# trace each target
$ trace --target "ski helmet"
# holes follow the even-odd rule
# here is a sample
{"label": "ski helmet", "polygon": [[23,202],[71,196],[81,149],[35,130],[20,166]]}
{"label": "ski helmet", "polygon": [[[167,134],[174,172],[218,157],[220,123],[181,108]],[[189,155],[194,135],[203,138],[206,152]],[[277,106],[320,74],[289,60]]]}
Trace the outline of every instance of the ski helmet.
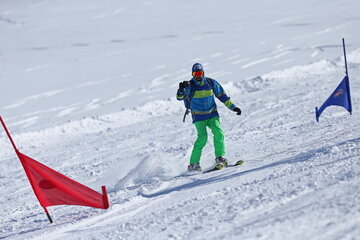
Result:
{"label": "ski helmet", "polygon": [[204,71],[203,68],[202,64],[198,63],[195,63],[192,67],[192,72]]}

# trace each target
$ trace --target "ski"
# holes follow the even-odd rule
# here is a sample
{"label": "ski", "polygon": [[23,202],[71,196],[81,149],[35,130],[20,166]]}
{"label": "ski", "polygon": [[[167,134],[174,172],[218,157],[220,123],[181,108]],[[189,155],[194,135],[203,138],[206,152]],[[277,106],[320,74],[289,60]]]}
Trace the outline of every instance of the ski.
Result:
{"label": "ski", "polygon": [[221,164],[216,164],[213,168],[203,171],[203,173],[207,173],[220,170],[224,168],[224,167],[226,168],[238,166],[243,164],[245,162],[242,160],[237,161],[235,164],[230,164],[226,166],[224,166]]}

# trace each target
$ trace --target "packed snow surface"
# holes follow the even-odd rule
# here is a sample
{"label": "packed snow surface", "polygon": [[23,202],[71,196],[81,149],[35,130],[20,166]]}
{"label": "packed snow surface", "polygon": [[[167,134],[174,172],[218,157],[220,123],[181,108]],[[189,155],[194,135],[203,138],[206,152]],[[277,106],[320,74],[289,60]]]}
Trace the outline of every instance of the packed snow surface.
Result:
{"label": "packed snow surface", "polygon": [[[148,1],[82,0],[77,1],[43,0],[24,1],[1,0],[0,5],[0,112],[21,152],[62,173],[100,192],[100,186],[107,185],[111,207],[107,210],[75,206],[48,207],[54,223],[49,223],[32,190],[20,163],[4,131],[0,130],[0,205],[2,212],[0,220],[0,239],[300,239],[360,239],[360,142],[359,115],[360,63],[359,0],[326,0],[194,1],[152,0]],[[206,174],[189,175],[185,173],[197,133],[189,117],[183,124],[184,105],[175,98],[178,82],[191,79],[191,65],[196,62],[204,63],[206,75],[219,81],[243,113],[240,117],[217,101],[226,140],[227,157],[232,164],[242,158],[244,165]],[[322,104],[345,76],[342,37],[346,40],[353,115],[340,107],[328,107],[316,123],[314,109]],[[206,170],[215,163],[211,136],[201,158],[201,166]]]}

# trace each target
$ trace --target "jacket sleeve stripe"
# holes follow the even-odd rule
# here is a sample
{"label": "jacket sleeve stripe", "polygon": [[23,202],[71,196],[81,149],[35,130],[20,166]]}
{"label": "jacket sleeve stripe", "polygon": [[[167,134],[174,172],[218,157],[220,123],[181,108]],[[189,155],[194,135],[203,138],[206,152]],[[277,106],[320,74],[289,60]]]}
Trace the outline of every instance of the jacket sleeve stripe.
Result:
{"label": "jacket sleeve stripe", "polygon": [[180,96],[177,94],[177,100],[183,100],[184,99],[184,95]]}
{"label": "jacket sleeve stripe", "polygon": [[225,106],[231,109],[235,106],[232,105],[234,105],[232,101],[230,100],[232,99],[228,99],[225,103],[224,101]]}
{"label": "jacket sleeve stripe", "polygon": [[179,100],[180,101],[184,99],[185,95],[185,93],[184,92],[180,92],[178,89],[176,96],[178,101]]}

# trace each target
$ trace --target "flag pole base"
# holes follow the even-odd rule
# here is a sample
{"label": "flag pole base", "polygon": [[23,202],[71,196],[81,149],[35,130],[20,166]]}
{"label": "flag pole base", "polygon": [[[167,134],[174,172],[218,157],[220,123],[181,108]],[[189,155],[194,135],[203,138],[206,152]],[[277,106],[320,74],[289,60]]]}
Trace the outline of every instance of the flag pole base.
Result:
{"label": "flag pole base", "polygon": [[102,189],[102,193],[103,199],[104,209],[108,209],[109,207],[109,201],[107,192],[106,187],[107,186],[103,186],[101,187]]}
{"label": "flag pole base", "polygon": [[49,223],[53,223],[53,221],[47,209],[45,207],[44,209],[45,211],[49,221],[51,222]]}
{"label": "flag pole base", "polygon": [[315,107],[315,111],[316,117],[317,122],[319,122],[319,116],[318,111],[318,107]]}

